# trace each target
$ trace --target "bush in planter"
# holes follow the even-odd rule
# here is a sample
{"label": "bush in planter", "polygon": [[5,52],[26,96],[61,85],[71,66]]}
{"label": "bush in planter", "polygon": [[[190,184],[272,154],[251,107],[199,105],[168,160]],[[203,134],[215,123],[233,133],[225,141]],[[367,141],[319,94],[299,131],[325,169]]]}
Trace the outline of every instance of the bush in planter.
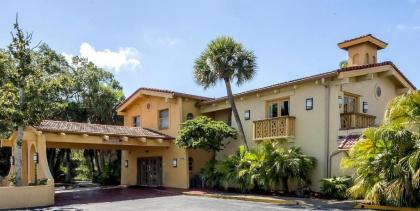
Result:
{"label": "bush in planter", "polygon": [[325,178],[321,180],[321,193],[325,195],[326,196],[340,200],[346,199],[348,197],[347,193],[347,189],[348,190],[352,184],[352,182],[351,177],[347,176],[343,176],[341,177]]}

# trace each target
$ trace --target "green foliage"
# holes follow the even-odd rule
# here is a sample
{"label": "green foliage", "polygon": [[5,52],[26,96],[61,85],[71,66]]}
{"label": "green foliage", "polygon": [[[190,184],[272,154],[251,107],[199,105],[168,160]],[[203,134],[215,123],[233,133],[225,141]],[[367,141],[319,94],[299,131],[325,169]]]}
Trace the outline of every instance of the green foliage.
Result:
{"label": "green foliage", "polygon": [[206,186],[212,188],[221,187],[223,182],[223,173],[218,171],[218,169],[216,169],[216,165],[219,163],[215,160],[211,160],[207,162],[201,170],[200,172],[200,176],[203,181],[204,181]]}
{"label": "green foliage", "polygon": [[0,54],[0,127],[8,131],[15,130],[17,126],[36,125],[45,118],[49,116],[58,109],[63,108],[64,104],[63,100],[63,95],[68,85],[71,81],[68,74],[68,67],[63,63],[57,64],[53,58],[55,55],[51,54],[52,50],[47,45],[43,44],[35,48],[31,47],[32,34],[24,34],[24,33],[16,22],[12,36],[12,41],[7,50],[1,49]]}
{"label": "green foliage", "polygon": [[209,118],[205,116],[200,116],[194,119],[184,122],[183,126],[179,132],[176,138],[176,145],[182,148],[195,149],[202,149],[208,151],[219,151],[223,149],[225,145],[223,142],[226,138],[232,138],[236,139],[237,135],[237,132],[234,128],[230,127],[225,123],[221,121],[216,121]]}
{"label": "green foliage", "polygon": [[379,127],[366,129],[363,133],[363,138],[354,145],[351,149],[348,157],[342,161],[342,166],[348,168],[352,168],[356,171],[353,177],[354,181],[354,185],[349,189],[349,193],[353,198],[363,197],[368,201],[374,204],[380,204],[398,206],[420,206],[420,196],[420,129],[419,125],[420,111],[420,91],[414,91],[398,97],[391,101],[387,108],[383,124]]}
{"label": "green foliage", "polygon": [[346,199],[348,197],[347,195],[347,191],[351,185],[352,183],[351,177],[345,176],[340,177],[326,178],[325,178],[321,180],[321,193],[322,193],[327,196],[333,198],[340,200]]}
{"label": "green foliage", "polygon": [[238,86],[251,79],[254,77],[256,69],[256,57],[253,52],[244,48],[241,43],[236,42],[233,38],[226,36],[221,36],[212,41],[202,53],[199,58],[195,61],[194,70],[195,81],[206,89],[216,85],[218,81],[223,81],[225,83],[227,94],[234,117],[239,131],[240,139],[242,139],[247,150],[249,150],[246,138],[238,112],[235,104],[235,100],[232,93],[231,82],[236,80]]}
{"label": "green foliage", "polygon": [[285,148],[276,142],[267,141],[260,144],[257,148],[247,152],[242,145],[237,152],[223,160],[211,163],[201,172],[202,178],[206,183],[215,186],[222,185],[226,188],[232,185],[237,185],[243,191],[249,191],[254,189],[275,190],[281,185],[287,191],[292,191],[287,184],[293,181],[297,181],[298,185],[297,189],[306,187],[310,182],[310,173],[315,168],[316,162],[314,157],[303,154],[301,150],[295,147],[289,148]]}
{"label": "green foliage", "polygon": [[340,68],[346,68],[348,65],[348,61],[346,60],[344,60],[340,62],[339,65]]}
{"label": "green foliage", "polygon": [[114,168],[116,167],[108,163],[104,167],[104,169],[101,173],[101,174],[97,176],[96,181],[102,185],[118,185],[120,182],[120,168]]}
{"label": "green foliage", "polygon": [[216,85],[217,81],[227,79],[232,80],[236,80],[236,83],[239,85],[248,80],[252,79],[255,74],[256,66],[256,57],[253,52],[244,48],[241,43],[236,42],[232,37],[225,36],[221,36],[210,42],[210,43],[195,62],[194,73],[196,81],[205,88]]}

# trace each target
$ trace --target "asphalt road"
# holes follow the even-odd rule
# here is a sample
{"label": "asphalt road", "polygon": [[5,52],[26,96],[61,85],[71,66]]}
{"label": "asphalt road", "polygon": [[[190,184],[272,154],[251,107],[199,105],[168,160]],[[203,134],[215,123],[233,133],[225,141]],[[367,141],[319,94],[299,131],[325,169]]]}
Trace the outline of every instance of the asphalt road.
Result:
{"label": "asphalt road", "polygon": [[353,209],[355,203],[351,201],[349,202],[340,202],[331,200],[309,199],[298,199],[304,202],[303,205],[289,206],[291,205],[279,205],[267,203],[250,202],[237,200],[218,199],[194,196],[187,196],[176,192],[164,190],[137,188],[111,188],[107,189],[101,188],[84,188],[66,191],[56,191],[55,200],[55,206],[44,208],[39,208],[34,210],[64,210],[68,211],[91,210],[106,210],[117,211],[121,210],[162,211],[252,211],[294,210],[349,210]]}
{"label": "asphalt road", "polygon": [[131,210],[154,211],[231,211],[262,211],[285,210],[342,210],[340,209],[322,205],[298,206],[277,205],[273,204],[265,203],[250,202],[235,200],[217,199],[201,197],[178,195],[173,196],[169,196],[154,198],[149,198],[112,202],[105,202],[86,204],[75,204],[63,206],[46,208],[41,210],[67,210],[71,211],[88,210],[113,210],[111,211],[124,210],[128,211]]}

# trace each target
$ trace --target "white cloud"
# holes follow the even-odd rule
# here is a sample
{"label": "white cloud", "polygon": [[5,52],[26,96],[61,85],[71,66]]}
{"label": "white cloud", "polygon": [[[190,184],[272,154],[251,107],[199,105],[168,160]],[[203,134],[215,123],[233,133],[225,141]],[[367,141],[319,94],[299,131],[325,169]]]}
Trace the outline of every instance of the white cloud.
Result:
{"label": "white cloud", "polygon": [[[119,48],[118,51],[113,51],[106,49],[101,51],[96,49],[88,43],[86,41],[80,45],[80,56],[86,58],[98,66],[106,69],[115,71],[117,73],[121,71],[122,69],[133,70],[142,66],[139,59],[139,53],[136,48],[129,47]],[[70,62],[73,55],[65,53],[61,54]]]}
{"label": "white cloud", "polygon": [[412,31],[416,31],[420,30],[420,26],[418,25],[407,25],[399,24],[398,26],[397,24],[397,29],[403,31],[408,31],[408,30]]}

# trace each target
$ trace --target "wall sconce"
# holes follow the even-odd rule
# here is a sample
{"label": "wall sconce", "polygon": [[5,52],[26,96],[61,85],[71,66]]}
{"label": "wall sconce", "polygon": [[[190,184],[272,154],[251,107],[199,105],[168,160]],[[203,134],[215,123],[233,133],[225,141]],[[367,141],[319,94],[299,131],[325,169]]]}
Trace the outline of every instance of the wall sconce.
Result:
{"label": "wall sconce", "polygon": [[306,110],[312,110],[313,108],[313,98],[307,98],[306,101]]}
{"label": "wall sconce", "polygon": [[368,102],[363,102],[363,113],[367,113],[368,111]]}
{"label": "wall sconce", "polygon": [[177,159],[176,158],[172,160],[172,167],[177,167]]}
{"label": "wall sconce", "polygon": [[245,113],[244,119],[246,120],[250,120],[251,116],[251,114],[250,110],[246,110]]}
{"label": "wall sconce", "polygon": [[36,151],[33,155],[33,160],[37,165],[39,162],[39,156],[37,152]]}
{"label": "wall sconce", "polygon": [[128,160],[125,160],[124,163],[124,167],[128,168]]}
{"label": "wall sconce", "polygon": [[15,161],[14,156],[10,156],[10,165],[15,165]]}

